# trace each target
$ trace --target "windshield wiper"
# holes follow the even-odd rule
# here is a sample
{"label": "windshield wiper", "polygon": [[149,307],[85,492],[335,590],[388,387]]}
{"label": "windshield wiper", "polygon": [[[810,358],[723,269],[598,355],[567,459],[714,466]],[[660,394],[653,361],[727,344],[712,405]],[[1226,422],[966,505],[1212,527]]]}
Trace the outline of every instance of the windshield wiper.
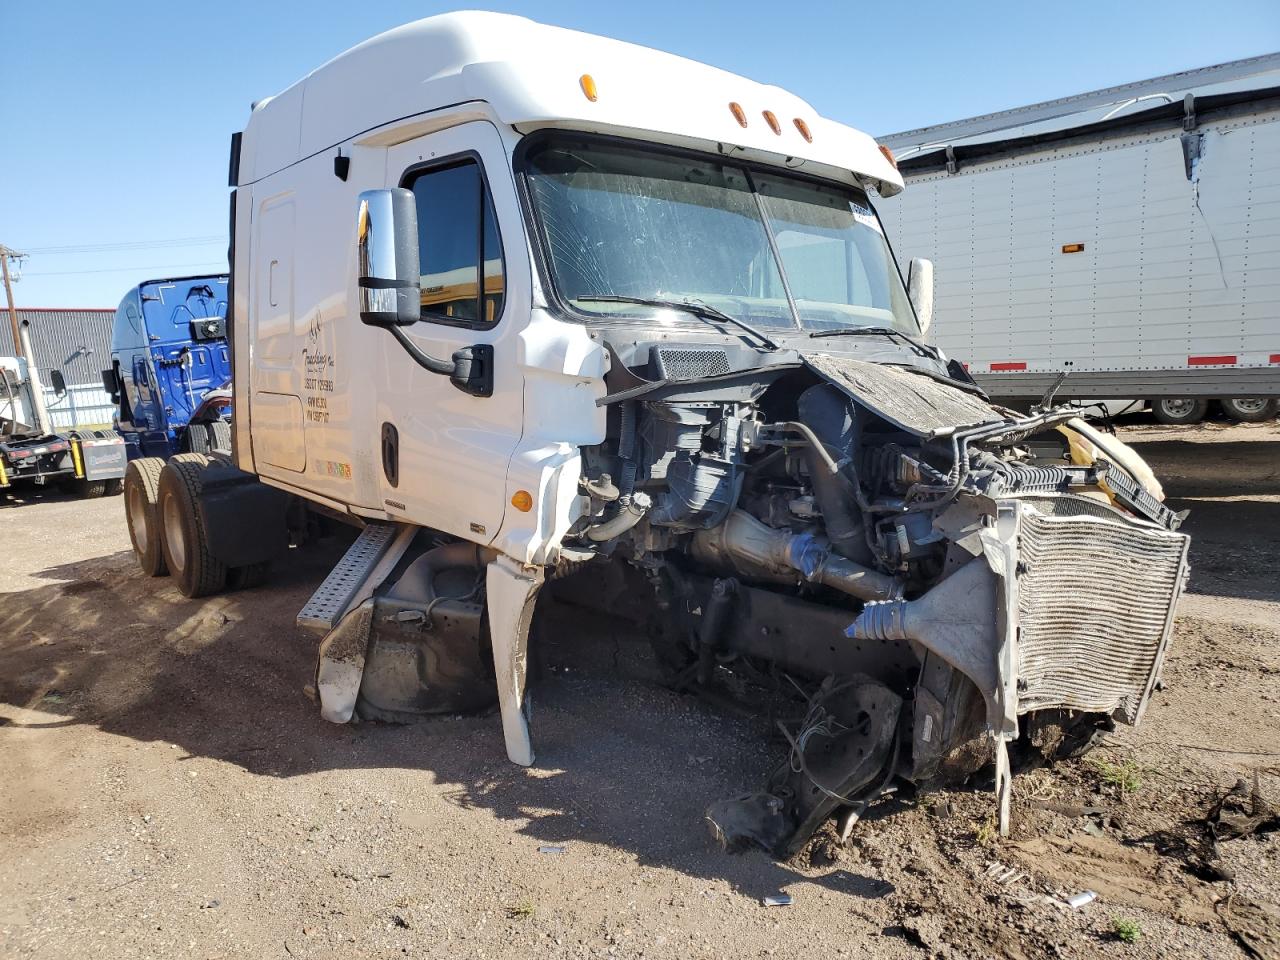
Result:
{"label": "windshield wiper", "polygon": [[677,299],[647,298],[616,295],[596,295],[571,298],[579,301],[625,303],[681,310],[703,319],[717,320],[737,327],[750,334],[770,349],[780,349],[778,343],[754,326],[700,301]]}
{"label": "windshield wiper", "polygon": [[830,329],[812,332],[808,335],[812,338],[819,338],[840,336],[881,335],[898,338],[913,348],[920,355],[935,359],[940,359],[936,348],[918,341],[901,331],[894,328],[879,326],[866,326]]}

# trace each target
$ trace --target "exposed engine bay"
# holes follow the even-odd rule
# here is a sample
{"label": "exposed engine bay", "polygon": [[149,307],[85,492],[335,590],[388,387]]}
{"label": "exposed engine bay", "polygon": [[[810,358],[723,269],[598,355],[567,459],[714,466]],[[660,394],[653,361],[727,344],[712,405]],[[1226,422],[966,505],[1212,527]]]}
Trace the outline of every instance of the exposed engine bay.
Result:
{"label": "exposed engine bay", "polygon": [[1085,749],[1096,730],[1139,721],[1160,672],[1175,603],[1186,579],[1187,540],[1144,463],[1127,447],[1060,408],[1022,414],[992,406],[955,363],[947,372],[812,353],[742,370],[723,345],[637,342],[615,350],[607,397],[608,441],[584,451],[584,514],[567,537],[563,574],[598,575],[587,593],[616,611],[621,593],[641,595],[655,652],[677,688],[694,691],[770,679],[792,691],[796,716],[777,722],[788,752],[762,790],[711,805],[706,818],[729,848],[754,843],[784,857],[795,853],[825,820],[838,815],[846,831],[873,801],[905,782],[922,788],[965,779],[994,764],[1001,828],[1008,828],[1011,750],[1049,758]]}
{"label": "exposed engine bay", "polygon": [[[758,845],[785,859],[834,816],[847,832],[872,802],[903,787],[926,789],[993,773],[1001,832],[1008,832],[1012,766],[1081,753],[1100,730],[1139,721],[1157,682],[1187,570],[1188,540],[1145,463],[1119,440],[1080,420],[1074,409],[1043,406],[1026,415],[992,405],[958,364],[924,353],[892,363],[842,355],[683,342],[635,340],[609,346],[605,441],[582,449],[577,512],[554,565],[534,581],[518,569],[504,582],[494,549],[439,536],[416,544],[417,528],[379,528],[375,537],[401,544],[379,563],[397,567],[384,586],[326,629],[316,676],[322,715],[338,723],[358,716],[394,722],[485,708],[497,692],[523,689],[524,650],[499,651],[499,636],[526,635],[542,575],[551,583],[547,594],[632,618],[651,639],[656,659],[674,688],[749,707],[784,700],[775,726],[785,753],[762,789],[710,804],[705,818],[727,848]],[[527,746],[503,716],[509,756]],[[524,621],[495,625],[495,616],[511,609]],[[494,583],[517,596],[494,603]],[[384,549],[362,537],[351,551]]]}

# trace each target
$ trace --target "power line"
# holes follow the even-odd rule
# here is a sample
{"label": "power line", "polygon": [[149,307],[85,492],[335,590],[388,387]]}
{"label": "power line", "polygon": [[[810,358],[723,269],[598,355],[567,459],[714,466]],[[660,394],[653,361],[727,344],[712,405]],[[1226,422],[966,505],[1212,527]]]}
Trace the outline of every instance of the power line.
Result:
{"label": "power line", "polygon": [[112,251],[211,245],[216,243],[225,244],[227,240],[226,236],[216,235],[202,236],[146,241],[109,242],[59,246],[31,247],[26,250],[27,254],[45,254],[56,255],[78,253],[95,253]]}
{"label": "power line", "polygon": [[23,277],[52,276],[61,276],[110,273],[135,272],[199,268],[206,269],[220,268],[225,271],[226,267],[225,261],[201,262],[163,265],[147,265],[72,271],[25,272]]}

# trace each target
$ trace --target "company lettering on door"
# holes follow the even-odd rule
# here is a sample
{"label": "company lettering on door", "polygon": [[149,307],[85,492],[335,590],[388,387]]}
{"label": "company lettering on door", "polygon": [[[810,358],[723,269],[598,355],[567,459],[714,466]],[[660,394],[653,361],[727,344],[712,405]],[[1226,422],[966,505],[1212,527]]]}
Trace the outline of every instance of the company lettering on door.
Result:
{"label": "company lettering on door", "polygon": [[304,414],[308,423],[327,424],[329,420],[328,395],[333,393],[334,387],[332,372],[335,365],[333,355],[318,349],[323,318],[318,311],[308,326],[308,345],[303,349],[304,377]]}

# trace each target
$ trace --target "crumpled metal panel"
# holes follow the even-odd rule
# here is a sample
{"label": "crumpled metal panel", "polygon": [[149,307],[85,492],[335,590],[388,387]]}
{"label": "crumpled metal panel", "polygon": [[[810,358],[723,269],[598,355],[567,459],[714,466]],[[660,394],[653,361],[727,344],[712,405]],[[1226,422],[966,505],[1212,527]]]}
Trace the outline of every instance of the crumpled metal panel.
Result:
{"label": "crumpled metal panel", "polygon": [[1018,712],[1056,708],[1109,713],[1119,722],[1137,723],[1148,700],[1172,630],[1173,612],[1186,576],[1187,536],[1143,524],[1085,516],[1049,516],[1024,505],[1019,531],[1021,573],[1018,579]]}
{"label": "crumpled metal panel", "polygon": [[900,367],[821,354],[805,354],[804,360],[813,370],[891,423],[918,435],[927,435],[938,429],[998,422],[1004,419],[991,405],[979,397],[926,376]]}

